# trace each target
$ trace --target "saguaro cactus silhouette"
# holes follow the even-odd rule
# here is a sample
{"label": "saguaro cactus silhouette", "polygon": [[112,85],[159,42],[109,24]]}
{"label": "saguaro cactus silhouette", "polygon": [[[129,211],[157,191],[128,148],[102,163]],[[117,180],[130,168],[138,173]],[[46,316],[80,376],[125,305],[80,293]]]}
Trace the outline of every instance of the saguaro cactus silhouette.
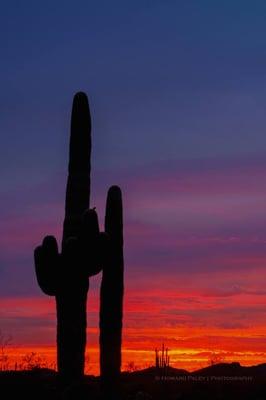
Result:
{"label": "saguaro cactus silhouette", "polygon": [[123,279],[124,271],[123,248],[123,222],[122,195],[119,187],[114,186],[109,189],[107,199],[105,221],[105,231],[108,236],[108,241],[109,249],[107,262],[103,266],[100,300],[100,367],[102,380],[104,384],[111,385],[116,385],[120,373],[121,363],[122,320],[123,314],[123,294],[124,288]]}
{"label": "saguaro cactus silhouette", "polygon": [[78,93],[74,96],[72,111],[69,162],[62,244],[62,250],[59,254],[56,239],[52,236],[45,236],[42,245],[35,249],[35,266],[38,283],[43,292],[56,298],[57,318],[57,348],[58,370],[63,377],[71,379],[81,377],[84,372],[84,360],[86,341],[86,303],[89,284],[88,277],[98,273],[102,268],[103,258],[106,254],[106,235],[99,232],[98,218],[95,210],[89,210],[90,194],[90,164],[91,142],[91,120],[87,96],[83,93]]}

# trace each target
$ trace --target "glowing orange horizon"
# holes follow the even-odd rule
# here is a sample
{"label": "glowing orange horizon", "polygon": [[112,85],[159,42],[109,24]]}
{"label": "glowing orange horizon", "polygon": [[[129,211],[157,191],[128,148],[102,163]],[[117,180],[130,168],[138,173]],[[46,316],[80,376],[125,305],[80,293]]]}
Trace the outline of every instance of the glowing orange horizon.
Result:
{"label": "glowing orange horizon", "polygon": [[[138,369],[154,365],[154,349],[160,347],[163,342],[170,350],[170,365],[174,367],[195,370],[209,365],[214,353],[226,362],[238,361],[243,365],[255,365],[266,361],[266,292],[263,287],[266,276],[265,270],[257,265],[256,269],[244,271],[241,275],[242,282],[248,281],[248,286],[228,284],[234,277],[230,271],[222,271],[211,277],[212,287],[206,286],[207,273],[199,273],[192,283],[189,277],[182,276],[182,284],[177,280],[162,276],[160,281],[154,280],[149,285],[145,279],[140,282],[136,290],[136,283],[126,288],[125,297],[123,343],[123,370],[127,369],[129,363],[133,362]],[[25,354],[35,353],[43,359],[45,365],[55,368],[56,358],[56,320],[54,299],[42,295],[35,297],[0,298],[1,317],[5,327],[5,331],[13,336],[13,347],[7,348],[9,368],[24,366],[22,361]],[[89,292],[86,367],[86,373],[99,374],[98,323],[99,314],[98,285],[92,285]]]}
{"label": "glowing orange horizon", "polygon": [[[208,366],[211,362],[214,356],[217,356],[221,362],[231,362],[235,361],[240,362],[241,365],[246,366],[256,365],[265,362],[266,352],[256,352],[226,351],[217,349],[213,350],[209,348],[188,348],[170,349],[170,365],[175,368],[184,369],[188,371],[193,371]],[[20,346],[16,348],[10,348],[7,353],[8,355],[8,361],[5,366],[9,369],[25,369],[29,366],[28,361],[25,361],[25,357],[33,353],[35,354],[32,359],[33,366],[35,362],[42,367],[47,367],[52,369],[56,369],[56,350],[55,346],[45,346],[41,347],[27,346]],[[130,349],[124,348],[122,353],[123,359],[122,370],[128,370],[133,361],[134,368],[139,369],[146,368],[155,365],[154,354],[154,350]],[[97,347],[92,347],[86,350],[86,365],[85,370],[86,374],[99,375],[99,351]]]}

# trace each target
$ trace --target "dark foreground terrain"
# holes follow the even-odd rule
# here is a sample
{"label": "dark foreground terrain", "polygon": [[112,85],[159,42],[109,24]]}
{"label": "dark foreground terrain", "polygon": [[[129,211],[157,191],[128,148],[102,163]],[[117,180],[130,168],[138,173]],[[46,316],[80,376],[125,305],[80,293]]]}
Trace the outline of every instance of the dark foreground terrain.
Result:
{"label": "dark foreground terrain", "polygon": [[[167,400],[203,399],[220,400],[243,399],[266,400],[266,364],[250,367],[243,367],[236,363],[227,364],[223,363],[215,365],[190,373],[184,370],[169,368],[165,376],[159,374],[155,367],[130,373],[123,373],[120,394],[114,398],[125,400],[156,400],[160,399]],[[9,400],[24,398],[28,400],[37,399],[43,400],[68,399],[86,399],[91,400],[110,399],[113,397],[108,393],[104,398],[101,392],[99,378],[91,376],[86,376],[84,382],[67,385],[63,387],[59,384],[56,372],[45,369],[28,371],[0,371],[0,398]]]}

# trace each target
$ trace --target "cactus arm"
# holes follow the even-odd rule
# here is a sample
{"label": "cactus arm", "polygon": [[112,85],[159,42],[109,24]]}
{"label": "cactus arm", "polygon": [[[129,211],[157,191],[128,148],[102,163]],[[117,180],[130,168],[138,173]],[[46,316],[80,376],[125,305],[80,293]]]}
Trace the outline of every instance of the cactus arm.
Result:
{"label": "cactus arm", "polygon": [[[97,213],[95,209],[90,209],[85,212],[83,217],[81,226],[79,239],[81,244],[81,250],[82,258],[81,262],[83,266],[85,272],[89,277],[98,274],[102,270],[102,266],[99,257],[99,250],[98,252],[99,244],[100,233],[99,226],[98,217]],[[89,257],[90,262],[87,261]]]}
{"label": "cactus arm", "polygon": [[43,241],[42,245],[37,247],[34,252],[35,268],[38,283],[40,287],[44,293],[50,296],[54,296],[55,295],[58,282],[58,270],[57,266],[59,257],[57,244],[56,239],[52,236],[46,236]]}

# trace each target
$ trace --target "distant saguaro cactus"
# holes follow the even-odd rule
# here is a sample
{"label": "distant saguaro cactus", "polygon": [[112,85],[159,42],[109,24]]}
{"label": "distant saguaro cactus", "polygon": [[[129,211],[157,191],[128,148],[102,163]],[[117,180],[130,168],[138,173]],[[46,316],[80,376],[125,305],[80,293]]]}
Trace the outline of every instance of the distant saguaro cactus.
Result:
{"label": "distant saguaro cactus", "polygon": [[108,243],[109,247],[108,258],[103,267],[101,288],[100,297],[100,365],[101,377],[104,384],[115,386],[119,378],[121,366],[122,319],[123,317],[123,300],[124,284],[123,280],[124,272],[123,247],[123,222],[122,195],[119,187],[114,186],[109,189],[106,204],[105,227],[105,231],[108,236]]}
{"label": "distant saguaro cactus", "polygon": [[160,374],[160,376],[167,376],[169,370],[170,364],[170,357],[168,354],[169,350],[167,347],[166,349],[163,342],[162,346],[161,351],[156,348],[155,351],[155,366],[158,374]]}
{"label": "distant saguaro cactus", "polygon": [[95,210],[89,209],[90,197],[90,173],[91,135],[91,121],[88,100],[86,95],[81,92],[74,96],[72,111],[69,161],[65,208],[65,216],[63,229],[62,250],[59,254],[57,240],[52,236],[45,236],[42,245],[36,248],[34,253],[36,274],[39,285],[45,294],[55,296],[57,312],[57,350],[58,372],[65,378],[75,379],[81,377],[84,373],[84,365],[86,341],[86,303],[89,284],[89,277],[101,271],[107,251],[107,239],[105,233],[100,233],[97,214]]}

